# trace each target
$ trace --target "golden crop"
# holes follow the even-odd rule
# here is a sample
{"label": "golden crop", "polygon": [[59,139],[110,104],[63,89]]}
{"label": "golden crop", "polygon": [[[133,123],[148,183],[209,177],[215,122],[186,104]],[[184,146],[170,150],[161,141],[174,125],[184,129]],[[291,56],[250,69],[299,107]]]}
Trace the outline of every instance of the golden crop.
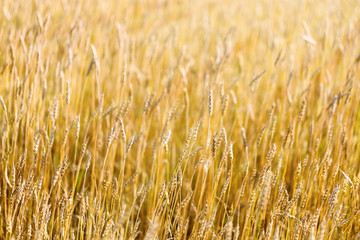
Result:
{"label": "golden crop", "polygon": [[283,239],[360,239],[360,3],[356,0],[326,0],[322,1],[300,0],[238,0],[61,0],[0,0],[0,239]]}

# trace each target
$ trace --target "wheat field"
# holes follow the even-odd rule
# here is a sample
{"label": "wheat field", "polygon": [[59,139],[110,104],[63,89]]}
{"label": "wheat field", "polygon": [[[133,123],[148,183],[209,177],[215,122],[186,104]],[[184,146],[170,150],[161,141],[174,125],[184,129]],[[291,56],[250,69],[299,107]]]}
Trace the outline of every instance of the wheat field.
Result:
{"label": "wheat field", "polygon": [[360,3],[356,0],[326,0],[322,1],[300,0],[253,1],[241,0],[101,0],[0,0],[0,31],[0,239],[242,239],[360,239]]}

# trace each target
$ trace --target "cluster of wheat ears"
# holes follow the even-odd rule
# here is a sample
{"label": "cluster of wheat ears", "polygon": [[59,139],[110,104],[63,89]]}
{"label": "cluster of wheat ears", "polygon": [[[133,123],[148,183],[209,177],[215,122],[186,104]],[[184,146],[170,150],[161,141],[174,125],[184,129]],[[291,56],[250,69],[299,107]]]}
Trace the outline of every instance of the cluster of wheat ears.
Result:
{"label": "cluster of wheat ears", "polygon": [[260,1],[210,0],[191,1],[185,0],[76,0],[51,1],[39,0],[1,0],[0,37],[0,239],[273,239],[360,239],[360,67],[360,7],[356,0],[322,1],[298,0]]}

